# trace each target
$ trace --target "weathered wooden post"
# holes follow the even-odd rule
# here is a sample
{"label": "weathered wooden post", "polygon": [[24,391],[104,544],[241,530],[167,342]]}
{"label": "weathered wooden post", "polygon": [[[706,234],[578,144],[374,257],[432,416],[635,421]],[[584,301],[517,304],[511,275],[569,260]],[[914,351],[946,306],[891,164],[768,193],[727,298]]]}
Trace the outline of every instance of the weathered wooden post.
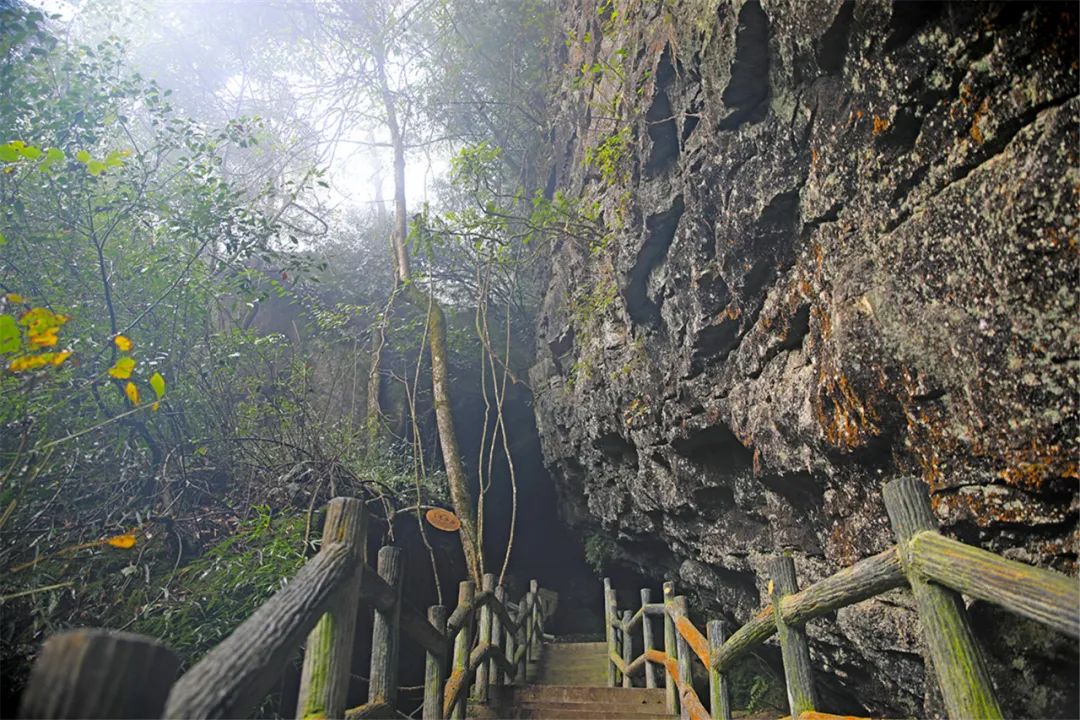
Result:
{"label": "weathered wooden post", "polygon": [[346,543],[354,550],[355,576],[340,590],[329,611],[323,614],[315,627],[308,635],[305,647],[297,706],[297,717],[306,718],[312,717],[333,718],[343,717],[351,673],[352,654],[356,621],[358,612],[362,572],[367,558],[366,540],[367,512],[364,502],[355,498],[335,498],[328,503],[324,523],[320,553],[336,543]]}
{"label": "weathered wooden post", "polygon": [[774,610],[774,618],[781,647],[789,710],[793,718],[816,708],[817,702],[813,681],[808,643],[803,627],[789,625],[783,621],[781,609],[783,597],[798,592],[794,562],[791,556],[785,554],[774,557],[770,564],[770,577],[771,599]]}
{"label": "weathered wooden post", "polygon": [[533,598],[533,604],[530,625],[534,628],[533,635],[533,641],[530,645],[530,660],[534,661],[538,661],[540,657],[542,641],[542,630],[543,626],[539,588],[538,580],[532,579],[530,582],[530,591]]}
{"label": "weathered wooden post", "polygon": [[961,597],[958,593],[931,582],[912,570],[909,542],[914,535],[924,530],[936,530],[937,526],[924,483],[916,478],[906,477],[888,482],[883,489],[883,496],[923,629],[924,635],[949,717],[955,720],[963,718],[1001,718],[1002,714],[984,660],[973,635]]}
{"label": "weathered wooden post", "polygon": [[[444,685],[443,666],[443,658],[427,649],[426,656],[424,694],[422,716],[423,720],[442,720],[443,714],[443,689]],[[428,620],[435,629],[444,633],[446,629],[447,610],[445,606],[435,605],[428,608]]]}
{"label": "weathered wooden post", "polygon": [[615,630],[612,623],[614,622],[614,604],[612,600],[613,590],[610,579],[606,577],[603,579],[604,591],[604,612],[605,634],[607,645],[607,687],[615,687],[617,682],[617,668],[611,658],[617,652]]}
{"label": "weathered wooden post", "polygon": [[[671,615],[672,605],[674,598],[674,583],[669,581],[664,583],[662,587],[664,609],[664,649],[667,657],[673,664],[677,659],[677,652],[676,631],[674,621]],[[674,715],[679,713],[680,706],[679,702],[678,691],[671,673],[665,670],[665,702],[666,710],[669,715]]]}
{"label": "weathered wooden post", "polygon": [[[515,627],[506,627],[505,648],[505,656],[509,664],[513,667],[515,657],[517,650],[517,628]],[[514,677],[512,681],[508,678],[508,683],[513,682],[515,684],[524,684],[524,677],[520,668],[516,668]],[[511,615],[510,617],[512,621],[516,620],[515,616]],[[508,615],[510,614],[508,608]]]}
{"label": "weathered wooden post", "polygon": [[[482,607],[478,608],[478,625],[479,645],[491,644],[492,632],[492,610],[489,602],[485,601]],[[490,676],[489,662],[485,659],[476,669],[474,688],[474,694],[480,703],[486,703],[488,698],[488,688]],[[495,574],[488,573],[483,575],[481,589],[484,594],[493,594],[495,586]]]}
{"label": "weathered wooden post", "polygon": [[179,668],[179,659],[173,652],[153,639],[139,635],[98,629],[81,629],[54,635],[47,640],[33,666],[28,684],[21,701],[20,718],[162,718],[166,700]]}
{"label": "weathered wooden post", "polygon": [[533,660],[533,645],[535,641],[535,626],[533,622],[533,606],[536,601],[536,597],[531,591],[525,595],[525,601],[526,605],[522,620],[525,625],[525,659],[530,662]]}
{"label": "weathered wooden post", "polygon": [[[471,651],[473,635],[472,628],[472,617],[476,613],[471,613],[469,617],[463,619],[463,625],[455,640],[452,669],[453,674],[463,678],[468,668],[469,655]],[[462,581],[459,585],[458,608],[467,607],[473,603],[475,592],[475,584],[470,581]],[[451,712],[451,720],[464,720],[468,697],[468,693],[461,692],[457,703]]]}
{"label": "weathered wooden post", "polygon": [[[502,625],[501,613],[493,612],[491,622],[491,643],[497,654],[502,652],[504,629]],[[489,663],[492,685],[500,686],[504,684],[504,680],[502,668],[493,656]],[[505,587],[499,584],[494,591],[494,601],[505,611]]]}
{"label": "weathered wooden post", "polygon": [[707,637],[709,645],[709,670],[710,712],[713,720],[732,720],[729,690],[726,675],[713,668],[713,660],[718,654],[727,637],[726,630],[726,624],[720,620],[712,620],[707,623]]}
{"label": "weathered wooden post", "polygon": [[397,702],[399,645],[399,622],[401,611],[401,584],[404,566],[404,560],[400,547],[385,546],[378,551],[377,572],[395,592],[395,602],[392,608],[384,611],[376,610],[373,624],[371,661],[368,703],[384,702],[391,707],[395,707]]}
{"label": "weathered wooden post", "polygon": [[518,684],[527,684],[528,634],[528,619],[531,617],[529,607],[530,598],[527,593],[522,599],[519,605],[518,614],[516,620],[518,625],[517,632],[517,642],[519,647],[515,649],[515,656],[519,653],[517,673]]}
{"label": "weathered wooden post", "polygon": [[[654,644],[651,621],[647,614],[646,609],[651,601],[651,591],[647,588],[642,588],[640,592],[641,597],[642,619],[643,653],[647,653],[654,648]],[[646,688],[656,688],[657,684],[654,664],[646,660],[645,665]]]}
{"label": "weathered wooden post", "polygon": [[[628,628],[629,623],[633,613],[628,609],[623,611],[621,622],[623,627],[621,632],[622,638],[622,659],[625,667],[628,667],[633,660],[633,645],[632,636]],[[628,672],[623,672],[622,685],[625,689],[633,687],[632,679]]]}
{"label": "weathered wooden post", "polygon": [[[692,660],[691,655],[692,651],[686,638],[676,628],[677,666],[679,677],[686,687],[692,689]],[[680,595],[672,599],[672,608],[680,617],[689,619],[688,599]],[[685,705],[680,695],[680,707]]]}

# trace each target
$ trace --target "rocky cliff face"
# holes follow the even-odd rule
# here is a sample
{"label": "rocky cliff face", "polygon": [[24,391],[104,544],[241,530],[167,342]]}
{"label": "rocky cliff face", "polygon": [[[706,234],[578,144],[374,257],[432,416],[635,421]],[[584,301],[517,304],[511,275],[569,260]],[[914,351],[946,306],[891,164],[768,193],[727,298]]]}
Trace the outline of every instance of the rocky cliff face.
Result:
{"label": "rocky cliff face", "polygon": [[[1077,533],[1078,199],[1077,10],[1075,4],[948,4],[875,0],[684,0],[669,2],[567,0],[567,54],[555,141],[557,186],[599,210],[598,231],[575,233],[555,249],[532,378],[546,463],[558,483],[564,518],[584,533],[603,533],[617,540],[616,559],[649,576],[674,579],[702,613],[740,623],[763,604],[765,561],[778,549],[793,549],[801,582],[809,583],[891,544],[879,486],[899,474],[924,477],[945,532],[1016,559],[1076,574]],[[812,651],[832,709],[859,709],[888,714],[940,714],[940,703],[925,666],[917,621],[906,593],[898,591],[810,624]],[[1075,644],[977,604],[970,609],[1010,715],[1077,715]]]}

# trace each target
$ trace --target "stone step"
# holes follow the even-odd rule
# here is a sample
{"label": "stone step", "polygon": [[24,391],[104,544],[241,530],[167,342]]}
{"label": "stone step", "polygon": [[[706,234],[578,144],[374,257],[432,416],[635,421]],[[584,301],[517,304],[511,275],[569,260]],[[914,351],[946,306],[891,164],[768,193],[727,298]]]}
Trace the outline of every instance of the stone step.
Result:
{"label": "stone step", "polygon": [[521,703],[516,706],[520,711],[533,713],[542,711],[562,713],[567,712],[587,712],[608,713],[636,720],[643,717],[651,717],[664,714],[664,705],[626,703],[604,703],[558,702],[544,701],[533,703]]}
{"label": "stone step", "polygon": [[521,704],[556,703],[569,703],[646,706],[664,707],[664,689],[591,687],[547,685],[512,686],[508,695],[509,705]]}
{"label": "stone step", "polygon": [[583,709],[573,709],[559,710],[546,707],[532,709],[520,708],[514,716],[523,720],[541,720],[545,719],[566,720],[669,720],[673,717],[662,713],[649,715],[630,715],[618,709],[597,707],[593,708],[582,705]]}

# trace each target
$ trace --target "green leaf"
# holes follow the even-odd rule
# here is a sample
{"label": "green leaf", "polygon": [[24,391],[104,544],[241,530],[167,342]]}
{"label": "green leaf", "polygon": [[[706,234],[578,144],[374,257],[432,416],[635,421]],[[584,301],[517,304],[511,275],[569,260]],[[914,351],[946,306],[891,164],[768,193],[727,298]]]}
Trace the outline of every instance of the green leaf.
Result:
{"label": "green leaf", "polygon": [[42,151],[38,148],[33,146],[26,146],[19,151],[25,157],[31,160],[36,160],[42,155]]}
{"label": "green leaf", "polygon": [[86,164],[91,161],[91,156],[89,152],[85,150],[81,150],[76,153],[75,157],[78,161]]}
{"label": "green leaf", "polygon": [[105,159],[105,164],[110,167],[118,167],[123,166],[125,157],[129,154],[131,154],[126,151],[115,150],[108,153]]}
{"label": "green leaf", "polygon": [[18,351],[21,346],[20,335],[16,320],[12,315],[0,315],[0,353],[9,353]]}
{"label": "green leaf", "polygon": [[7,162],[16,162],[19,158],[19,151],[9,144],[6,145],[0,145],[0,161]]}
{"label": "green leaf", "polygon": [[97,176],[103,173],[107,168],[106,164],[102,162],[94,160],[90,160],[86,165],[87,171],[93,176]]}
{"label": "green leaf", "polygon": [[47,171],[51,166],[59,162],[63,162],[66,157],[64,153],[57,148],[48,148],[45,153],[45,158],[40,164],[39,169],[43,172]]}
{"label": "green leaf", "polygon": [[162,398],[165,392],[166,383],[163,377],[160,373],[156,372],[149,378],[149,383],[156,395],[158,399]]}
{"label": "green leaf", "polygon": [[1,247],[7,243],[7,240],[3,233],[0,233],[0,247]]}

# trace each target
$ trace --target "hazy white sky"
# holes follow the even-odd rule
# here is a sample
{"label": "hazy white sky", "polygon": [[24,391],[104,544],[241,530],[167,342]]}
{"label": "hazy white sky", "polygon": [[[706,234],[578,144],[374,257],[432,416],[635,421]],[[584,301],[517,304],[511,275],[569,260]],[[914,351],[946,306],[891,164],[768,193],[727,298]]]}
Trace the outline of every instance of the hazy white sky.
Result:
{"label": "hazy white sky", "polygon": [[[333,207],[370,207],[381,197],[388,207],[394,196],[391,158],[388,148],[368,148],[363,143],[373,140],[384,143],[387,139],[379,129],[370,130],[362,127],[347,129],[339,134],[345,139],[336,143],[329,141],[337,128],[327,121],[321,129],[325,131],[328,141],[321,150],[331,188],[324,199]],[[410,213],[419,209],[423,202],[433,200],[433,181],[447,172],[448,162],[443,150],[433,147],[427,152],[417,152],[410,155],[406,171],[406,196]],[[70,20],[78,14],[78,3],[67,0],[27,0],[31,4],[48,13],[60,15],[63,21]],[[174,6],[213,5],[216,0],[163,0]],[[333,103],[334,98],[326,98],[327,112]],[[225,0],[222,4],[231,4],[236,0]]]}

